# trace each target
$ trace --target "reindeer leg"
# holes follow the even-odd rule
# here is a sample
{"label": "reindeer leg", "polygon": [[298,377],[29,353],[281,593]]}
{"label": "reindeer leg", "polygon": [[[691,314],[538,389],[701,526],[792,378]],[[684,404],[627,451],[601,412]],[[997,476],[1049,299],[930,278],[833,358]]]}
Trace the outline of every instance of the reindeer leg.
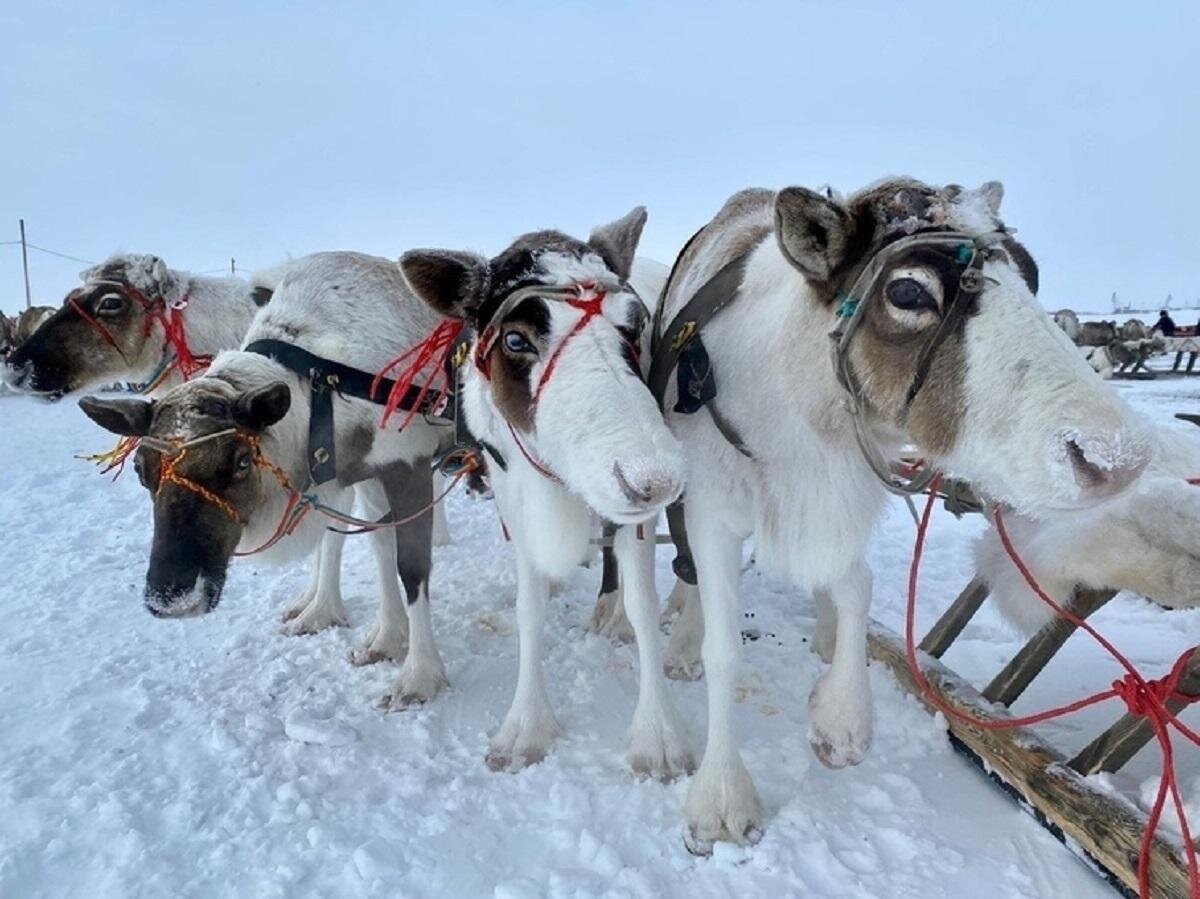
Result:
{"label": "reindeer leg", "polygon": [[686,727],[670,698],[662,668],[661,636],[658,627],[658,604],[654,581],[655,540],[638,540],[636,527],[623,527],[616,533],[614,550],[621,568],[624,595],[633,630],[636,634],[639,663],[639,696],[629,733],[627,756],[631,767],[636,773],[667,781],[694,770],[695,764]]}
{"label": "reindeer leg", "polygon": [[284,633],[291,636],[313,634],[333,626],[347,626],[347,619],[340,591],[341,558],[345,539],[345,535],[325,531],[315,561],[309,589],[305,595],[309,600],[300,608],[294,607],[285,614],[286,623]]}
{"label": "reindeer leg", "polygon": [[680,610],[673,626],[664,662],[664,671],[670,679],[687,681],[696,680],[703,676],[703,664],[701,654],[704,635],[704,619],[698,587],[678,579],[668,602],[668,612],[672,603],[677,603]]}
{"label": "reindeer leg", "polygon": [[545,690],[541,664],[542,648],[542,631],[546,603],[549,597],[549,579],[531,564],[521,546],[521,535],[516,535],[516,549],[518,575],[517,614],[519,649],[519,671],[513,701],[502,725],[490,742],[485,764],[494,771],[514,771],[543,760],[553,742],[563,731],[554,714]]}
{"label": "reindeer leg", "polygon": [[[408,620],[397,574],[397,545],[395,536],[390,529],[378,529],[369,534],[377,566],[381,597],[376,622],[364,644],[350,653],[350,662],[358,667],[387,660],[403,662],[406,656],[408,640]],[[375,484],[370,491],[364,490],[360,493],[368,512],[367,518],[379,518],[388,507],[386,494],[381,485]]]}
{"label": "reindeer leg", "polygon": [[867,669],[866,646],[868,611],[871,595],[872,575],[864,560],[858,559],[844,575],[829,587],[836,613],[835,643],[831,667],[818,681],[809,699],[810,726],[809,738],[814,752],[822,763],[832,769],[860,763],[871,743],[873,711]]}
{"label": "reindeer leg", "polygon": [[716,841],[756,842],[761,834],[762,809],[756,789],[738,751],[733,732],[733,708],[741,651],[738,586],[741,564],[741,539],[724,527],[720,511],[702,502],[702,494],[690,497],[685,511],[686,525],[697,570],[704,621],[703,655],[708,699],[708,732],[704,757],[689,786],[685,807],[686,820],[685,843],[693,854],[709,855]]}
{"label": "reindeer leg", "polygon": [[[410,646],[396,685],[381,700],[380,706],[392,710],[412,707],[432,700],[448,682],[433,634],[428,591],[432,560],[432,516],[428,511],[394,531],[398,574],[407,594]],[[428,508],[433,500],[432,481],[428,474],[428,460],[419,460],[414,466],[402,464],[391,467],[381,479],[394,515],[402,520]]]}
{"label": "reindeer leg", "polygon": [[[432,529],[432,547],[439,547],[449,546],[453,541],[448,526],[448,521],[444,503],[439,503],[433,508]],[[443,494],[448,486],[446,477],[439,471],[435,471],[433,475],[433,495],[438,496]]]}
{"label": "reindeer leg", "polygon": [[813,592],[813,597],[817,607],[817,619],[815,632],[810,648],[825,662],[830,664],[833,660],[837,637],[836,633],[837,621],[837,611],[830,594],[826,588],[815,588]]}

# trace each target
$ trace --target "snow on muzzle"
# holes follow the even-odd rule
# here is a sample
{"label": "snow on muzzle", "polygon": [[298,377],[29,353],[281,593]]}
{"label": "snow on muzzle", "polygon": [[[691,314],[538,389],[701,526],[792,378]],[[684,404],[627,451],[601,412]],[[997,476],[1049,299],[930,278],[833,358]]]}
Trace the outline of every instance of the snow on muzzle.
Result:
{"label": "snow on muzzle", "polygon": [[644,381],[632,372],[622,352],[622,339],[612,324],[596,322],[567,346],[560,357],[554,374],[541,392],[533,415],[536,447],[544,462],[599,515],[615,523],[640,523],[651,519],[682,494],[684,486],[684,460],[681,446],[669,430]]}
{"label": "snow on muzzle", "polygon": [[980,313],[969,321],[966,332],[963,395],[965,408],[959,441],[942,465],[948,472],[970,480],[984,493],[1030,515],[1088,507],[1116,495],[1135,481],[1151,460],[1152,444],[1145,424],[1091,368],[1068,338],[1033,301],[985,295]]}

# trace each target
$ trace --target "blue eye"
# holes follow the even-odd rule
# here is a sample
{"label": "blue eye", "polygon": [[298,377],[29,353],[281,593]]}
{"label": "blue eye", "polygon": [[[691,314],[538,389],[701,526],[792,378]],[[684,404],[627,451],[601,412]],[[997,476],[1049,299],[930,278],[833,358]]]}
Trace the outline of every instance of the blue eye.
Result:
{"label": "blue eye", "polygon": [[887,285],[886,292],[889,302],[894,306],[901,309],[937,308],[936,303],[921,284],[913,278],[902,278],[891,282]]}
{"label": "blue eye", "polygon": [[536,349],[528,339],[522,334],[515,330],[510,330],[505,332],[503,339],[505,350],[512,353],[532,354],[536,354]]}

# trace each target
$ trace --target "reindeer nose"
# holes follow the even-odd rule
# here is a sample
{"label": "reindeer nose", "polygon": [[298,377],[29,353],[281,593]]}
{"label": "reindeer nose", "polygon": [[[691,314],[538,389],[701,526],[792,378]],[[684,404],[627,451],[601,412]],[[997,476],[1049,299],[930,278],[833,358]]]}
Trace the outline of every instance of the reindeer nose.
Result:
{"label": "reindeer nose", "polygon": [[628,463],[624,468],[620,462],[614,462],[612,471],[618,486],[627,499],[639,508],[663,507],[676,500],[682,491],[682,475],[671,466],[656,464],[641,465]]}
{"label": "reindeer nose", "polygon": [[1066,455],[1072,467],[1075,480],[1086,499],[1099,500],[1117,494],[1134,481],[1142,472],[1150,460],[1149,448],[1144,442],[1130,438],[1128,434],[1118,434],[1110,438],[1094,438],[1083,440],[1073,437],[1065,439]]}

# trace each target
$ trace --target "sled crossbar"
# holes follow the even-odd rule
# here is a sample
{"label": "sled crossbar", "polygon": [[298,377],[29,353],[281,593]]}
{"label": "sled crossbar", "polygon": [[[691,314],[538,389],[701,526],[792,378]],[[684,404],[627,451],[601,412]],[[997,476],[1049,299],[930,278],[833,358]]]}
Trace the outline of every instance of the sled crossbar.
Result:
{"label": "sled crossbar", "polygon": [[[948,737],[954,748],[1012,796],[1061,842],[1082,854],[1120,894],[1135,899],[1138,893],[1138,859],[1147,816],[1129,801],[1114,796],[1087,781],[1087,774],[1117,771],[1154,737],[1145,719],[1126,714],[1070,760],[1026,726],[988,730],[957,719],[947,719]],[[931,688],[956,709],[978,719],[1002,721],[1010,717],[1007,709],[1064,645],[1075,627],[1057,618],[1037,633],[981,693],[939,661],[981,606],[989,591],[978,577],[969,584],[921,643],[918,661]],[[1180,850],[1156,836],[1151,849],[1151,890],[1156,899],[1189,899],[1188,871]],[[873,621],[869,635],[869,655],[889,667],[902,688],[916,697],[931,713],[935,710],[910,672],[903,638]],[[1112,591],[1076,590],[1070,608],[1083,618],[1112,598]],[[1200,653],[1195,653],[1178,689],[1186,695],[1200,695]]]}

